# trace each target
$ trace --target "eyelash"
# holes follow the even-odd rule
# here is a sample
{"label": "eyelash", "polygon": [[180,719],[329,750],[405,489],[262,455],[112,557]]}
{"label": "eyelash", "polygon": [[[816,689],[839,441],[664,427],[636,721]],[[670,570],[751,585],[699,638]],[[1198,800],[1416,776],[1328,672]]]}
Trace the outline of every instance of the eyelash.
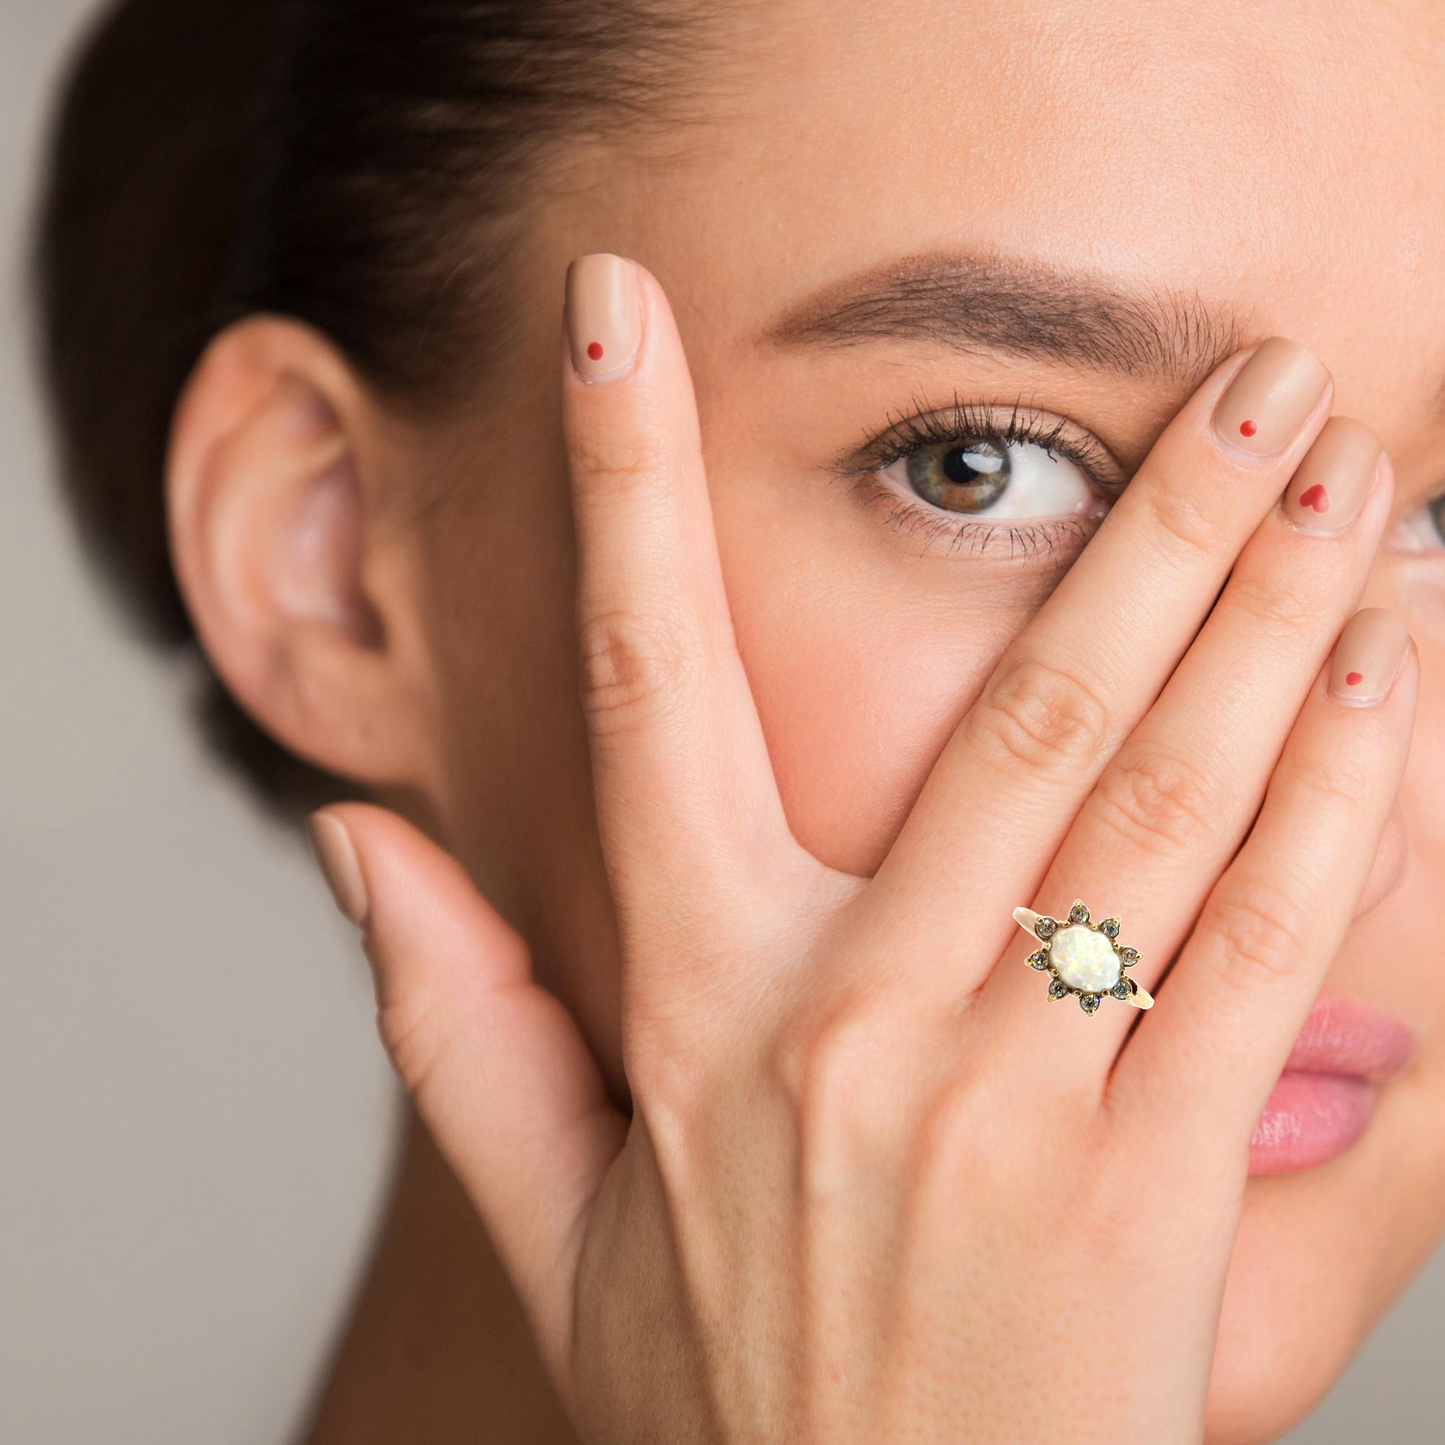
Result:
{"label": "eyelash", "polygon": [[[1445,554],[1445,491],[1432,496],[1420,499],[1412,510],[1397,519],[1393,527],[1387,534],[1383,544],[1386,550],[1409,557],[1432,557],[1438,562]],[[1422,539],[1415,530],[1422,523],[1430,535]]]}
{"label": "eyelash", "polygon": [[[928,409],[926,398],[914,396],[914,411],[888,423],[889,429],[823,467],[847,483],[862,506],[891,505],[884,523],[910,536],[921,533],[926,548],[939,539],[947,540],[951,552],[972,541],[972,554],[981,556],[1000,535],[1008,536],[1011,558],[1057,552],[1065,542],[1072,552],[1088,540],[1090,529],[1075,519],[1038,523],[991,523],[950,516],[917,497],[906,497],[879,475],[890,466],[929,447],[980,437],[1000,441],[1033,444],[1077,463],[1104,496],[1116,496],[1128,480],[1114,458],[1095,437],[1070,435],[1068,420],[1036,411],[1018,399],[1010,405],[1007,421],[1000,421],[1000,408],[964,403],[955,391],[951,405],[942,411]],[[1438,514],[1431,518],[1445,545],[1445,492],[1422,502],[1422,509]]]}
{"label": "eyelash", "polygon": [[893,504],[885,522],[909,535],[922,534],[926,546],[945,538],[952,552],[971,542],[973,555],[981,555],[999,536],[1008,536],[1011,558],[1057,552],[1064,545],[1071,553],[1091,536],[1091,529],[1074,517],[1041,523],[990,523],[949,515],[920,498],[906,497],[880,475],[890,466],[929,447],[976,438],[1032,444],[1076,463],[1102,495],[1117,495],[1126,480],[1114,458],[1096,438],[1074,435],[1068,420],[1041,412],[1016,399],[1004,417],[1000,408],[963,402],[955,391],[951,405],[941,410],[927,410],[925,398],[914,397],[915,412],[889,422],[889,429],[826,465],[827,470],[847,483],[862,506]]}
{"label": "eyelash", "polygon": [[1426,514],[1441,543],[1441,547],[1445,549],[1445,493],[1440,493],[1432,497],[1424,499],[1420,505],[1420,510]]}

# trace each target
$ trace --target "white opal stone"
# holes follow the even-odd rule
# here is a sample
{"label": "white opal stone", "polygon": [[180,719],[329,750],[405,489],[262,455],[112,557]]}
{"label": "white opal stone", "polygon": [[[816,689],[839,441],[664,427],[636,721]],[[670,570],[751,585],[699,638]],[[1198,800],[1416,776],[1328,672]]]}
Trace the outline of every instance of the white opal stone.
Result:
{"label": "white opal stone", "polygon": [[1091,993],[1108,991],[1120,977],[1121,967],[1110,941],[1103,935],[1083,926],[1069,926],[1057,931],[1051,942],[1049,957],[1060,978],[1072,987]]}

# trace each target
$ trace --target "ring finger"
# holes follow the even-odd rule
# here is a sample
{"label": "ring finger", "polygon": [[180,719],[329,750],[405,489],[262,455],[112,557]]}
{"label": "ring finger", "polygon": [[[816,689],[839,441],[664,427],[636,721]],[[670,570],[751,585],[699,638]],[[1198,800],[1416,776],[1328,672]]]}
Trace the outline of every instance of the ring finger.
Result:
{"label": "ring finger", "polygon": [[1316,682],[1294,729],[1251,836],[1211,894],[1195,930],[1161,989],[1160,1002],[1124,1047],[1108,1082],[1106,1095],[1122,1128],[1148,1117],[1153,1137],[1143,1141],[1145,1149],[1183,1140],[1207,1170],[1218,1161],[1200,1147],[1216,1140],[1228,1166],[1244,1171],[1247,1142],[1354,916],[1403,774],[1418,694],[1419,663],[1403,620],[1395,613],[1372,607],[1356,614],[1340,638],[1326,683]]}

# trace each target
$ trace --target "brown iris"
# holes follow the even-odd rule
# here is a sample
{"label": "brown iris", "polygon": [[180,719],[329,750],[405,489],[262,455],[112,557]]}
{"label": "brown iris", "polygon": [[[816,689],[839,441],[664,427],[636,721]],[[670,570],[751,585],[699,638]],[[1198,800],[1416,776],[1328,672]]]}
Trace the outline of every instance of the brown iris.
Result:
{"label": "brown iris", "polygon": [[979,513],[988,510],[1002,495],[1009,483],[1010,463],[1006,447],[991,439],[980,437],[922,449],[907,458],[906,470],[910,486],[925,500],[938,507],[958,512]]}

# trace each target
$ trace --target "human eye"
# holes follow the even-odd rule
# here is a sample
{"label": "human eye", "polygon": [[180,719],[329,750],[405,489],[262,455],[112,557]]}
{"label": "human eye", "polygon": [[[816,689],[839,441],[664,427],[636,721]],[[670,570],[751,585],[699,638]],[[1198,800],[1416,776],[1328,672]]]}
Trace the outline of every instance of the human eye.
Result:
{"label": "human eye", "polygon": [[1445,551],[1445,491],[1438,496],[1427,501],[1397,521],[1387,539],[1387,545],[1394,551],[1413,554]]}
{"label": "human eye", "polygon": [[914,413],[830,466],[830,471],[851,480],[854,493],[865,505],[883,504],[886,521],[907,534],[945,540],[953,551],[966,544],[976,555],[1002,550],[1012,558],[1081,547],[1127,480],[1117,460],[1091,432],[1066,418],[1017,403],[1009,405],[963,403],[955,394],[951,407]]}

